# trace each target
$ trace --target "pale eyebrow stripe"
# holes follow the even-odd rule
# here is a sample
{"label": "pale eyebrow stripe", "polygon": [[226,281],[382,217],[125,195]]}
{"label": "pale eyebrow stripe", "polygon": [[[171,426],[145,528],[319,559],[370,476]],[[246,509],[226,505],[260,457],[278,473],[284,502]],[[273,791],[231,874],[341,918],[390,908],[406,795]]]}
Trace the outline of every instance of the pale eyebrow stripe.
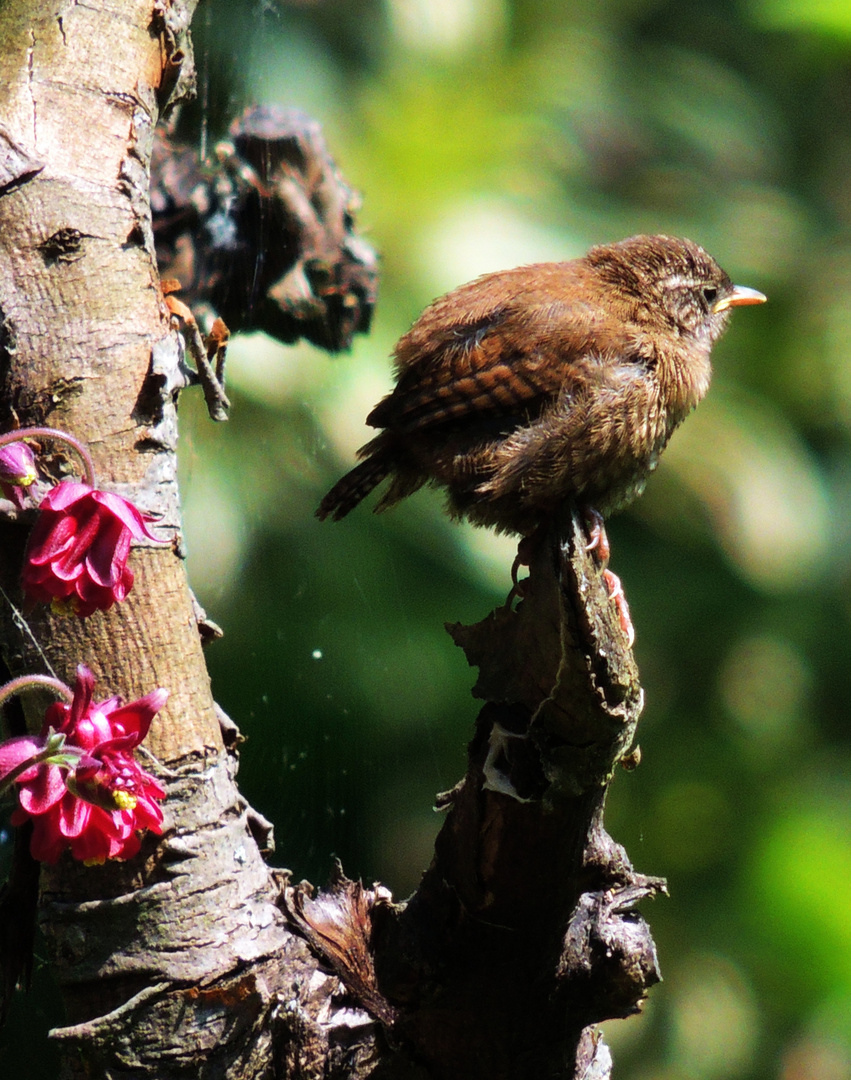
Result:
{"label": "pale eyebrow stripe", "polygon": [[691,276],[684,276],[680,274],[673,274],[663,278],[661,282],[664,287],[677,287],[694,288],[701,284],[701,281]]}

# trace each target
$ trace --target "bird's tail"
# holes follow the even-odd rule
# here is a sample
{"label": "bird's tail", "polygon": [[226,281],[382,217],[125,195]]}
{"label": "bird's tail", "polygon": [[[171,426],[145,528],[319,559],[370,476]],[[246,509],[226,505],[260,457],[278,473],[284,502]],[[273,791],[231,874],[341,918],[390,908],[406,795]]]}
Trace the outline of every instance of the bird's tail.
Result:
{"label": "bird's tail", "polygon": [[388,463],[386,455],[375,454],[362,462],[339,480],[330,491],[326,494],[316,512],[316,516],[322,521],[330,516],[334,520],[341,520],[370,493],[392,470],[392,466]]}

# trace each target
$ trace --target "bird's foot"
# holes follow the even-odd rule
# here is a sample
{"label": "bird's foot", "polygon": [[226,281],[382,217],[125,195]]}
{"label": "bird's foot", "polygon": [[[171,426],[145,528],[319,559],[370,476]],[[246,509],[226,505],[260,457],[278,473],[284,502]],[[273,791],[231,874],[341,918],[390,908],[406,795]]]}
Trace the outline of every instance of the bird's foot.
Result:
{"label": "bird's foot", "polygon": [[597,511],[590,507],[586,507],[583,512],[588,532],[588,542],[585,548],[587,552],[596,551],[600,564],[604,567],[608,564],[611,552],[603,516]]}
{"label": "bird's foot", "polygon": [[537,528],[531,533],[521,538],[518,544],[517,552],[513,561],[511,569],[512,586],[505,602],[505,607],[510,607],[516,597],[523,597],[524,586],[527,579],[518,580],[518,574],[521,566],[530,566],[539,545],[547,534],[550,526],[544,525]]}
{"label": "bird's foot", "polygon": [[511,567],[511,576],[513,587],[518,585],[518,571],[521,566],[530,566],[538,545],[545,530],[538,528],[530,534],[521,538],[518,544],[517,552]]}
{"label": "bird's foot", "polygon": [[608,598],[616,604],[620,625],[627,639],[628,648],[632,648],[635,640],[635,632],[624,590],[619,578],[606,568],[602,575],[609,591]]}

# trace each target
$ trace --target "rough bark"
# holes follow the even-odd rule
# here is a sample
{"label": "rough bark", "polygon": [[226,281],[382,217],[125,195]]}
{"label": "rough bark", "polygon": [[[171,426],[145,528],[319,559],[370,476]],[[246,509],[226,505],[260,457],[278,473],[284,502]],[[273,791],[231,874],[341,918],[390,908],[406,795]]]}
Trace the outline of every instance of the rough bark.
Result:
{"label": "rough bark", "polygon": [[41,918],[71,1022],[79,1026],[58,1034],[75,1051],[66,1055],[68,1074],[132,1073],[130,1043],[145,1058],[151,1075],[166,1075],[161,1059],[179,1035],[185,1057],[199,1054],[195,1035],[208,1031],[208,1010],[203,997],[186,998],[180,1028],[158,1025],[152,1046],[138,1004],[151,1024],[159,1001],[180,987],[229,985],[237,972],[278,953],[290,939],[275,901],[278,889],[262,858],[237,788],[214,705],[182,558],[175,454],[177,431],[174,392],[185,381],[182,344],[169,319],[158,284],[148,201],[148,171],[154,128],[164,107],[191,80],[190,5],[124,0],[86,5],[9,0],[0,9],[0,106],[3,174],[0,195],[0,406],[3,426],[50,423],[83,439],[92,449],[100,483],[159,516],[158,532],[173,543],[134,549],[135,588],[126,602],[83,621],[37,609],[22,623],[17,579],[28,526],[25,516],[4,521],[0,538],[3,658],[11,674],[51,670],[70,683],[77,663],[87,662],[97,675],[100,698],[118,693],[131,700],[159,685],[172,692],[167,708],[156,720],[147,745],[162,763],[168,790],[166,838],[132,863],[87,870],[66,860],[42,874]]}
{"label": "rough bark", "polygon": [[636,667],[598,567],[586,552],[584,531],[576,518],[566,518],[537,549],[518,610],[499,609],[477,626],[448,628],[481,674],[473,693],[489,702],[480,711],[465,779],[449,796],[450,813],[437,841],[435,858],[412,904],[379,924],[379,972],[405,1002],[398,1026],[431,1060],[454,1063],[455,1075],[504,1077],[583,1075],[580,1059],[592,1043],[596,1054],[603,1054],[595,1037],[581,1030],[603,1019],[634,1013],[658,974],[654,947],[644,921],[632,909],[638,900],[663,888],[662,881],[635,874],[624,851],[602,829],[604,797],[613,769],[630,750],[643,700]]}
{"label": "rough bark", "polygon": [[191,85],[190,1],[102,0],[89,4],[4,0],[0,22],[0,425],[46,423],[68,430],[91,445],[101,483],[160,515],[159,531],[173,543],[133,550],[136,584],[127,602],[80,622],[39,609],[22,621],[17,578],[29,523],[23,514],[0,522],[3,660],[12,674],[52,669],[68,681],[81,660],[94,668],[100,693],[136,698],[159,684],[172,693],[148,740],[167,790],[167,831],[130,863],[87,868],[65,860],[42,874],[40,912],[70,1025],[54,1033],[64,1048],[64,1075],[76,1077],[214,1077],[607,1077],[608,1055],[592,1024],[633,1011],[657,975],[652,941],[631,905],[661,885],[636,873],[602,828],[603,798],[610,774],[631,743],[642,701],[631,653],[577,522],[567,517],[537,549],[520,604],[451,634],[481,671],[475,693],[486,699],[472,740],[467,776],[444,800],[448,812],[431,867],[407,905],[338,876],[322,895],[267,868],[261,856],[268,828],[238,795],[233,734],[212,701],[195,613],[181,558],[179,502],[175,479],[176,393],[187,383],[183,347],[159,288],[147,195],[153,130],[163,109]]}

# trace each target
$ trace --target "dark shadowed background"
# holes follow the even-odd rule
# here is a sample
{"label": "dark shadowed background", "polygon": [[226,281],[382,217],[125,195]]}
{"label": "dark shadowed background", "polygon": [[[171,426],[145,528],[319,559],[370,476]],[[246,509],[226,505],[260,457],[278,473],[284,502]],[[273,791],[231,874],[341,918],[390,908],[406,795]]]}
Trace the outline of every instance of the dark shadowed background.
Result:
{"label": "dark shadowed background", "polygon": [[[766,292],[769,305],[737,313],[717,352],[710,396],[675,436],[643,499],[611,523],[612,561],[630,600],[647,702],[640,728],[641,767],[615,777],[607,824],[641,871],[668,877],[672,897],[647,905],[664,976],[641,1018],[608,1025],[621,1080],[851,1080],[851,339],[851,7],[843,0],[602,0],[280,0],[215,0],[202,4],[194,27],[201,100],[181,116],[180,133],[212,148],[244,105],[260,101],[300,106],[321,121],[337,163],[364,198],[360,224],[382,255],[382,279],[373,332],[340,358],[255,335],[235,339],[229,358],[232,421],[212,426],[198,401],[183,397],[181,457],[191,580],[202,603],[227,634],[208,651],[215,696],[247,736],[240,775],[246,797],[276,824],[277,863],[322,884],[336,854],[349,876],[385,882],[399,899],[416,886],[439,824],[433,797],[459,779],[477,705],[468,693],[475,676],[442,628],[445,621],[476,621],[505,598],[513,543],[446,520],[436,493],[423,492],[381,518],[364,506],[338,525],[314,520],[316,503],[368,437],[363,417],[389,387],[391,345],[432,297],[487,270],[581,254],[589,245],[644,231],[686,235],[707,247],[737,282]],[[36,1080],[56,1075],[49,1055],[32,1060],[46,1025],[61,1022],[42,974],[34,996],[18,1001],[0,1047],[0,1072],[24,1068]]]}

